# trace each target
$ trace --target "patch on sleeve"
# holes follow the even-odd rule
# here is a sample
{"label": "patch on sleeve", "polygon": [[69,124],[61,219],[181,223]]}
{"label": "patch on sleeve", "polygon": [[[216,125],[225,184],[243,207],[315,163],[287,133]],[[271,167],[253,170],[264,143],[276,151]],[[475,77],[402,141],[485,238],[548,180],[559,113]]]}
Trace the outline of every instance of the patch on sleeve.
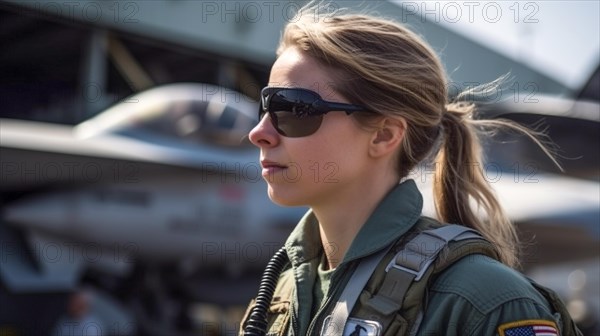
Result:
{"label": "patch on sleeve", "polygon": [[558,336],[559,334],[557,327],[555,322],[544,320],[521,320],[523,321],[518,321],[504,324],[500,325],[498,329],[499,336]]}

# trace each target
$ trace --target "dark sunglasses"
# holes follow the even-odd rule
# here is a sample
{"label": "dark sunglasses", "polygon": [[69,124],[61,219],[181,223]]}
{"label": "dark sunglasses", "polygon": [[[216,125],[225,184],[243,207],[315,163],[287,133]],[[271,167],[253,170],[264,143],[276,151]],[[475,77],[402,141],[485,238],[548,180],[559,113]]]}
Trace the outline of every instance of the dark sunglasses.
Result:
{"label": "dark sunglasses", "polygon": [[261,104],[258,115],[260,120],[268,113],[272,124],[280,135],[288,137],[301,137],[308,136],[316,132],[319,128],[322,122],[324,114],[333,111],[342,111],[349,115],[352,113],[361,111],[368,112],[364,107],[350,104],[331,102],[323,100],[316,92],[307,89],[297,88],[271,87],[264,87],[261,92]]}

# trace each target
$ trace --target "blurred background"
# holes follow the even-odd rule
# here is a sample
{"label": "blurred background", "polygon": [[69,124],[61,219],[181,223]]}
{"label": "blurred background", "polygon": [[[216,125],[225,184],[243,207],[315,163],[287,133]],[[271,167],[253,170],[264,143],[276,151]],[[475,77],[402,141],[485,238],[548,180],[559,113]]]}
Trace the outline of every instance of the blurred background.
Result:
{"label": "blurred background", "polygon": [[[0,6],[0,326],[0,335],[234,335],[249,300],[256,294],[259,278],[268,259],[279,248],[305,209],[281,208],[270,204],[260,172],[258,152],[242,139],[255,123],[259,89],[266,85],[281,29],[299,11],[302,1],[0,1]],[[507,118],[547,132],[565,170],[561,172],[531,141],[510,132],[485,140],[486,162],[481,164],[512,220],[516,223],[523,244],[521,271],[559,293],[586,336],[600,334],[600,316],[600,125],[600,9],[597,1],[487,2],[332,1],[330,7],[368,8],[404,23],[423,36],[439,52],[449,75],[449,87],[452,95],[509,73],[508,81],[491,94],[471,97],[481,105],[480,118]],[[426,163],[412,173],[427,199],[434,167]],[[423,212],[433,216],[433,204],[427,203]]]}

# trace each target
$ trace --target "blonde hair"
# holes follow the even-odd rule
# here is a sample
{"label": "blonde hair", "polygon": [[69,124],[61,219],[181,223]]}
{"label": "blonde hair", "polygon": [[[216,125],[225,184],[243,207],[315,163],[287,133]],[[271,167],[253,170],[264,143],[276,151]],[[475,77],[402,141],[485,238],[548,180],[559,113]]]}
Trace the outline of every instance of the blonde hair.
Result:
{"label": "blonde hair", "polygon": [[[455,102],[448,102],[447,78],[440,60],[430,46],[416,34],[394,21],[363,14],[328,13],[320,16],[314,9],[304,7],[294,21],[287,24],[277,51],[278,56],[287,48],[296,47],[330,69],[330,75],[334,77],[333,89],[352,102],[363,106],[384,116],[405,118],[408,125],[398,157],[397,169],[400,177],[406,177],[418,164],[437,151],[434,181],[434,198],[439,219],[444,222],[461,224],[476,229],[495,246],[502,262],[513,267],[518,265],[518,239],[515,228],[503,211],[484,175],[482,168],[482,150],[478,137],[477,128],[509,127],[524,132],[541,145],[534,133],[519,125],[501,120],[472,120],[475,105],[460,100],[469,93],[462,93]],[[472,199],[487,215],[487,220],[481,220],[470,205]],[[368,126],[370,117],[366,114],[360,115],[354,114],[360,122]]]}

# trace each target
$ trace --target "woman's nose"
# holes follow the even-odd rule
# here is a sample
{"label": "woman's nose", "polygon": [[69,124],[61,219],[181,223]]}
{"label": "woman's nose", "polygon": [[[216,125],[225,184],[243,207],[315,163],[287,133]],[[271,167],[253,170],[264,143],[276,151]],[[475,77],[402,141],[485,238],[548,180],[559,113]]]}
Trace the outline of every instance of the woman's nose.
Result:
{"label": "woman's nose", "polygon": [[272,147],[276,146],[279,142],[280,136],[275,129],[271,122],[270,117],[267,113],[249,133],[249,138],[251,143],[260,148],[267,147]]}

